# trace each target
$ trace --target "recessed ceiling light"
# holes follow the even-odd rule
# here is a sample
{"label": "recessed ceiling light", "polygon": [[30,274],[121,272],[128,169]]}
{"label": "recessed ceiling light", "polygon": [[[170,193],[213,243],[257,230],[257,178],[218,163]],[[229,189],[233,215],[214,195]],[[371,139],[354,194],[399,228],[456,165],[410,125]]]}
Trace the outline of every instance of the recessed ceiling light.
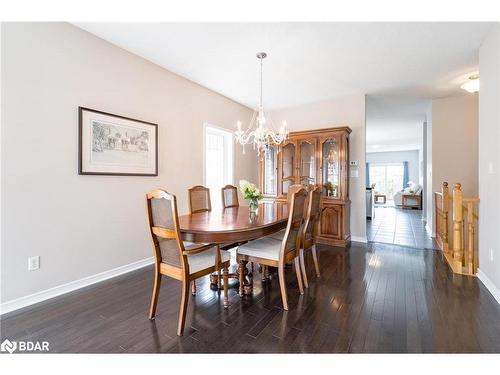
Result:
{"label": "recessed ceiling light", "polygon": [[475,74],[470,76],[469,77],[468,81],[467,81],[461,85],[461,88],[469,92],[470,93],[474,93],[479,91],[480,86],[479,75]]}

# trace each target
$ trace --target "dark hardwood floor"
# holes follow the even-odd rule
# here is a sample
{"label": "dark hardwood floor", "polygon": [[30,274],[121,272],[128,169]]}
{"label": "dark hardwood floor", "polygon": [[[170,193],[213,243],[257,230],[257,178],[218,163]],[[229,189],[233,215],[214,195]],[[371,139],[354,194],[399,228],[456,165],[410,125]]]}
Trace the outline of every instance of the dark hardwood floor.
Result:
{"label": "dark hardwood floor", "polygon": [[321,279],[313,277],[312,262],[309,257],[310,288],[300,297],[292,269],[287,270],[290,311],[282,311],[277,275],[273,274],[270,282],[261,283],[259,274],[255,274],[254,295],[240,299],[235,288],[230,291],[230,309],[224,312],[221,294],[210,289],[207,278],[198,283],[198,295],[190,299],[185,335],[180,338],[176,336],[180,291],[179,282],[168,278],[163,279],[156,321],[147,320],[152,284],[152,268],[148,267],[2,317],[1,339],[49,341],[51,352],[96,353],[198,352],[207,353],[322,353],[353,352],[357,353],[482,352],[500,352],[500,307],[477,279],[471,277],[455,276],[450,272],[438,251],[416,249],[387,244],[372,243],[368,245],[354,244],[348,251],[325,247],[320,247]]}

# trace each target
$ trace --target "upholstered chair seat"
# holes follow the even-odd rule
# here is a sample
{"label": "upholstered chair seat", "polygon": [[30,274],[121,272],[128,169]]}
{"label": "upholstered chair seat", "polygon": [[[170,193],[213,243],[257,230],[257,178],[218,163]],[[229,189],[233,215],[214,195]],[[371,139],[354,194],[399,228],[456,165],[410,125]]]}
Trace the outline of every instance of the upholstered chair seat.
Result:
{"label": "upholstered chair seat", "polygon": [[[189,266],[189,273],[193,274],[199,271],[212,267],[216,267],[216,253],[217,249],[213,246],[210,250],[206,250],[196,254],[190,255],[188,253],[187,259]],[[222,251],[220,253],[221,259],[221,263],[228,262],[230,261],[231,256],[230,252]]]}
{"label": "upholstered chair seat", "polygon": [[[277,240],[282,241],[285,234],[285,230],[280,230],[280,231],[273,233],[267,236],[266,238],[271,238]],[[310,233],[306,233],[305,236],[305,241],[313,239],[312,238],[312,234]]]}
{"label": "upholstered chair seat", "polygon": [[238,255],[245,255],[249,256],[274,260],[278,261],[281,247],[281,240],[273,238],[269,236],[267,237],[261,238],[247,243],[238,247]]}
{"label": "upholstered chair seat", "polygon": [[274,239],[278,240],[282,240],[285,234],[286,230],[284,229],[277,232],[271,234],[266,237]]}

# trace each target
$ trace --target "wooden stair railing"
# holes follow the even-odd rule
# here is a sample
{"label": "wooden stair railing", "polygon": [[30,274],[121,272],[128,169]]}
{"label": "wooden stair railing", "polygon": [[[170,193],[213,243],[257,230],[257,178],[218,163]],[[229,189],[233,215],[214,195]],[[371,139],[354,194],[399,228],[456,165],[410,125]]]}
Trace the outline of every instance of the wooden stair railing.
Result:
{"label": "wooden stair railing", "polygon": [[[456,183],[453,189],[452,195],[450,198],[448,183],[444,181],[441,192],[434,192],[435,216],[436,240],[446,259],[454,273],[469,275],[475,275],[478,267],[478,256],[477,252],[478,246],[478,238],[477,234],[478,222],[477,206],[479,202],[479,198],[464,198],[462,192],[460,183]],[[452,222],[449,221],[450,215],[450,199],[451,201]],[[450,226],[452,233],[450,242]]]}

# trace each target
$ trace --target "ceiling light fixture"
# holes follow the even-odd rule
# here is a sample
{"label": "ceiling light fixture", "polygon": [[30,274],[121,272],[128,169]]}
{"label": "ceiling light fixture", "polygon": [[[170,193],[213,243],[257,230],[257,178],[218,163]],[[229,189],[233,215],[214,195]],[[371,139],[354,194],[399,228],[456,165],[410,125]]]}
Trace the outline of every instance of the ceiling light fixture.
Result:
{"label": "ceiling light fixture", "polygon": [[[254,149],[258,150],[259,155],[267,150],[268,146],[273,144],[278,145],[288,138],[288,133],[286,121],[283,121],[278,132],[275,131],[273,122],[271,118],[266,118],[264,114],[263,105],[263,59],[267,57],[266,52],[261,52],[256,55],[260,62],[260,98],[258,110],[254,111],[249,127],[245,130],[242,130],[242,125],[241,121],[237,121],[237,129],[235,132],[235,136],[236,142],[243,146],[243,153],[245,153],[245,145],[249,143],[253,143]],[[255,130],[251,129],[256,126]]]}
{"label": "ceiling light fixture", "polygon": [[470,76],[469,77],[468,81],[467,81],[461,85],[461,88],[469,92],[470,93],[474,93],[479,91],[480,86],[479,75],[475,74]]}

